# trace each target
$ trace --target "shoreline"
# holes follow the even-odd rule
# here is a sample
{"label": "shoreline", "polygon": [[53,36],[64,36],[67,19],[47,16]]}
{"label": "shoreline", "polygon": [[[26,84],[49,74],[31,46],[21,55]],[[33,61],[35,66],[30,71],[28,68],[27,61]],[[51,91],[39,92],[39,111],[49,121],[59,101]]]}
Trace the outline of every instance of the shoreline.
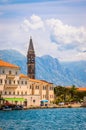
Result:
{"label": "shoreline", "polygon": [[[29,110],[29,109],[53,109],[53,108],[59,108],[60,109],[60,108],[86,108],[86,106],[84,106],[80,104],[69,104],[69,105],[63,105],[64,106],[54,105],[54,106],[52,105],[52,106],[30,106],[30,107],[24,107],[23,109],[19,109],[19,110]],[[11,110],[11,111],[16,110],[16,109]],[[4,111],[4,110],[2,110],[0,109],[2,111]],[[8,110],[5,110],[5,111],[8,111]],[[10,111],[10,110],[9,111]]]}
{"label": "shoreline", "polygon": [[84,107],[82,105],[78,104],[77,105],[75,104],[71,105],[58,106],[60,105],[53,106],[47,106],[35,107],[31,106],[27,108],[24,108],[24,110],[33,109],[47,109],[60,108],[79,108]]}

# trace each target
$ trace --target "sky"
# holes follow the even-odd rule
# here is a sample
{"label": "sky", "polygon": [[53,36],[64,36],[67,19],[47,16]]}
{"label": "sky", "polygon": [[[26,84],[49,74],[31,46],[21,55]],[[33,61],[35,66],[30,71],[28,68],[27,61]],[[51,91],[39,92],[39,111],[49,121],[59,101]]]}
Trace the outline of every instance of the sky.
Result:
{"label": "sky", "polygon": [[26,56],[29,44],[30,36],[32,37],[36,55],[38,56],[47,55],[57,58],[61,61],[73,61],[86,60],[86,0],[0,0],[0,50],[7,49],[13,49],[17,50]]}

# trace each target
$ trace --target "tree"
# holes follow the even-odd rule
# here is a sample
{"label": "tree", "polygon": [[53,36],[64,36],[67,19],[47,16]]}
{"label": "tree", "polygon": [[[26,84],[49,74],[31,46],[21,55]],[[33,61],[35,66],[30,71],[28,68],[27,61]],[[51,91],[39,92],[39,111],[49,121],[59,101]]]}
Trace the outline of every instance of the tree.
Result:
{"label": "tree", "polygon": [[74,84],[70,89],[69,91],[72,99],[74,100],[75,96],[76,98],[77,93],[77,89]]}

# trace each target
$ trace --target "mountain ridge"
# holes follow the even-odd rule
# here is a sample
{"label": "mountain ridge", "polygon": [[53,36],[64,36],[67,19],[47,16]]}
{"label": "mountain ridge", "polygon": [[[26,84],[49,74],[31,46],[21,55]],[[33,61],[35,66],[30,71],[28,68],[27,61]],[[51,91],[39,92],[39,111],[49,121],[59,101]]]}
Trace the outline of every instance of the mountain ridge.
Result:
{"label": "mountain ridge", "polygon": [[[52,57],[53,56],[45,55],[44,56],[38,57],[36,57],[36,77],[37,79],[46,80],[53,83],[57,85],[68,86],[75,85],[80,87],[85,86],[86,86],[86,61],[82,61],[68,62],[62,62],[57,59]],[[5,60],[6,61],[17,65],[21,67],[21,73],[27,74],[27,59],[24,55],[19,52],[15,50],[0,50],[0,55],[1,59]]]}

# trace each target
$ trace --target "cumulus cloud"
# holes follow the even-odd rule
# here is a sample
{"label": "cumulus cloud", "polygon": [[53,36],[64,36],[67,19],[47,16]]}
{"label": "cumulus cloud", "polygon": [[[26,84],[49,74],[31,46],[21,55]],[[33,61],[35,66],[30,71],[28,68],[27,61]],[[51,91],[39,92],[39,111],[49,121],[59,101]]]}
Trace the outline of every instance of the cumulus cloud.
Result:
{"label": "cumulus cloud", "polygon": [[25,31],[28,31],[30,29],[36,30],[39,29],[43,29],[44,28],[44,24],[42,20],[39,16],[33,15],[32,15],[30,19],[31,20],[25,19],[24,21],[22,25],[21,25]]}
{"label": "cumulus cloud", "polygon": [[[40,51],[42,47],[42,49],[41,53],[44,54],[49,54],[55,57],[57,56],[61,58],[59,59],[62,59],[62,56],[66,57],[67,61],[68,59],[69,61],[71,56],[71,60],[76,60],[80,58],[80,60],[83,59],[85,59],[86,56],[85,55],[86,53],[82,54],[86,49],[86,31],[85,27],[77,27],[66,24],[64,24],[61,20],[52,18],[53,19],[44,19],[44,20],[40,17],[36,15],[32,15],[29,19],[25,19],[23,22],[22,27],[24,30],[25,31],[29,33],[33,33],[31,34],[33,35],[39,40],[35,42],[39,42],[38,45],[40,49],[39,49]],[[43,50],[44,48],[44,52]]]}
{"label": "cumulus cloud", "polygon": [[[2,43],[0,47],[3,49],[4,48],[10,48],[19,50],[24,54],[26,55],[27,50],[29,42],[30,34],[32,37],[33,41],[36,52],[36,55],[39,56],[43,55],[48,54],[54,57],[58,58],[62,60],[85,60],[86,58],[86,31],[84,27],[76,27],[65,24],[60,20],[58,19],[43,19],[40,17],[36,15],[32,15],[32,16],[23,20],[22,23],[14,23],[12,22],[11,24],[1,23],[0,26],[0,39],[1,43]],[[20,27],[22,28],[19,28]]]}
{"label": "cumulus cloud", "polygon": [[43,29],[45,28],[47,30],[48,28],[51,40],[52,41],[56,42],[58,44],[67,44],[67,45],[72,43],[75,44],[81,43],[82,44],[86,43],[86,29],[83,27],[76,27],[65,24],[60,20],[58,19],[48,19],[46,20],[45,18],[44,22],[41,18],[41,17],[34,15],[32,15],[30,19],[31,20],[25,19],[23,23],[24,24],[22,24],[25,30],[26,30],[27,27],[27,30],[32,29],[32,30]]}
{"label": "cumulus cloud", "polygon": [[64,23],[60,20],[56,19],[49,19],[46,21],[48,26],[50,27],[51,33],[51,41],[53,36],[53,38],[56,42],[58,44],[68,44],[75,43],[73,44],[78,43],[86,43],[86,31],[84,27],[75,27],[65,24],[67,25],[63,24]]}

